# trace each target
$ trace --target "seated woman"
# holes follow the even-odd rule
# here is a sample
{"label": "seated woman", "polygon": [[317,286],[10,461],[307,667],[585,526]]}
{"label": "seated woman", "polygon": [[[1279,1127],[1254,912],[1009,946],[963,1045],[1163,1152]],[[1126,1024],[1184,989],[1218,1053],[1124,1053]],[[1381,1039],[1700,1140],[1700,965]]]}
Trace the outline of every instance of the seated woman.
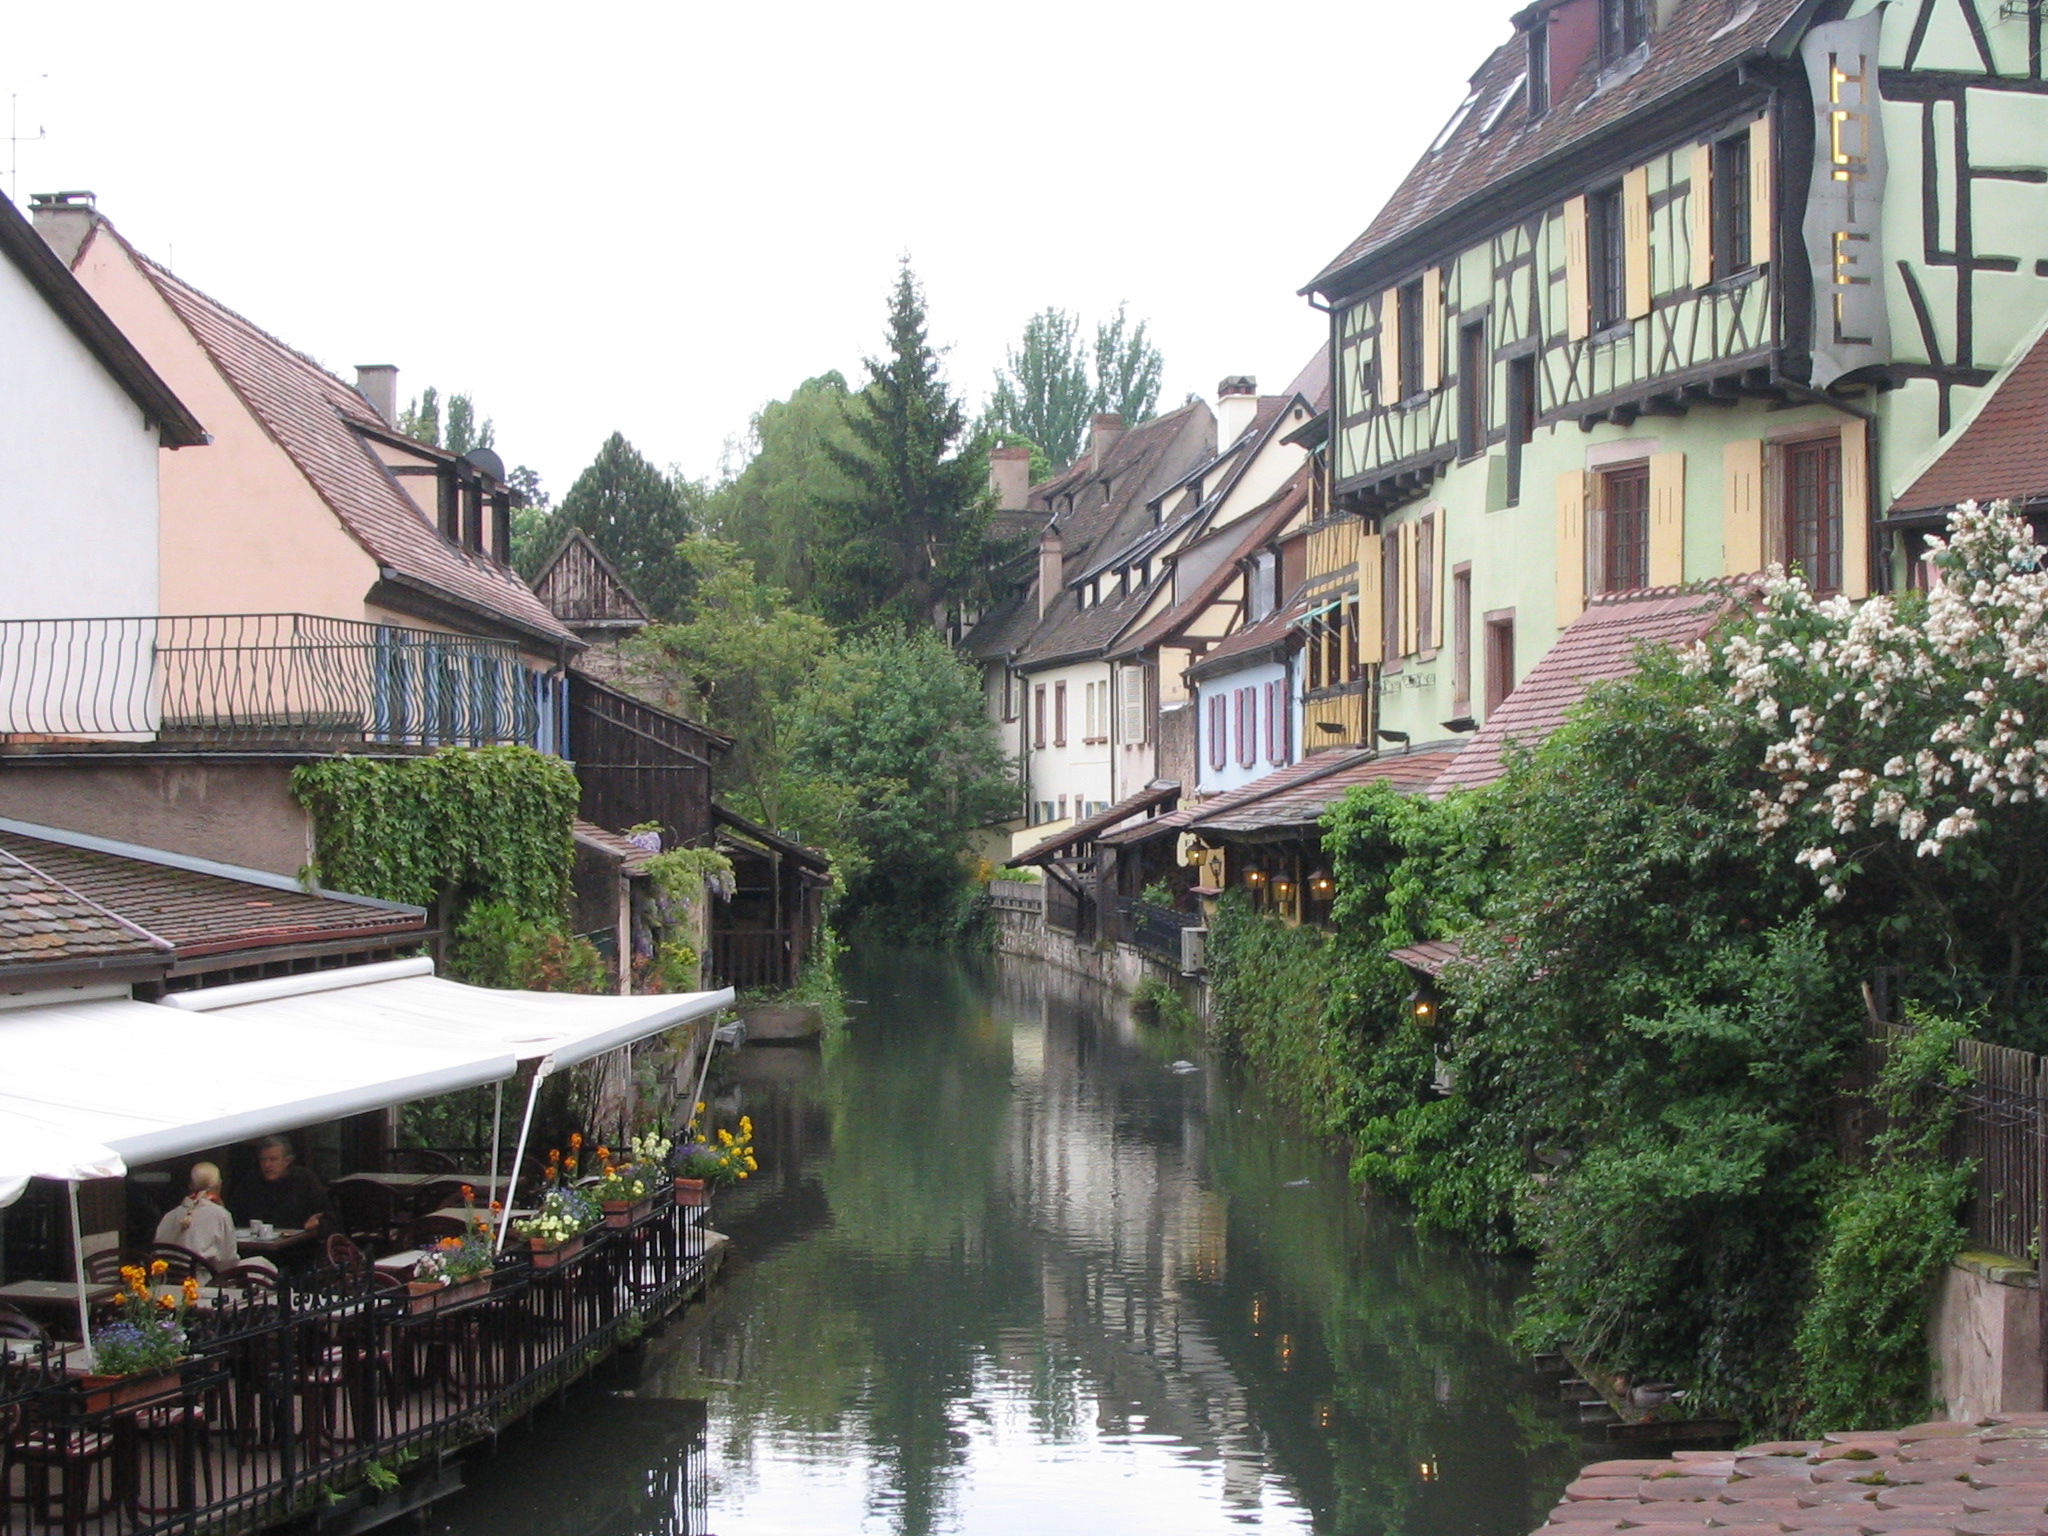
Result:
{"label": "seated woman", "polygon": [[217,1166],[207,1161],[193,1165],[189,1177],[190,1194],[160,1220],[153,1239],[158,1243],[175,1244],[197,1253],[216,1273],[232,1268],[240,1261],[232,1218],[220,1201],[221,1177]]}

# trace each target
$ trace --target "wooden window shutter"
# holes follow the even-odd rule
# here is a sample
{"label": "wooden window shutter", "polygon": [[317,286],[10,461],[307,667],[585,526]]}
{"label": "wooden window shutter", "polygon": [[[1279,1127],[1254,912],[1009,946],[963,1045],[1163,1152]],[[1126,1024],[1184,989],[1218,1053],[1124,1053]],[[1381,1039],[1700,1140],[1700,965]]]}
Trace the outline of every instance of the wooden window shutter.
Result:
{"label": "wooden window shutter", "polygon": [[1284,679],[1275,684],[1278,727],[1278,754],[1274,760],[1276,765],[1282,765],[1290,761],[1292,744],[1291,719],[1291,691],[1288,681]]}
{"label": "wooden window shutter", "polygon": [[1842,426],[1840,437],[1841,482],[1840,486],[1842,586],[1843,595],[1854,600],[1870,596],[1870,519],[1868,462],[1867,453],[1868,431],[1865,422],[1853,419]]}
{"label": "wooden window shutter", "polygon": [[1570,340],[1582,340],[1590,334],[1591,324],[1587,200],[1583,195],[1566,200],[1563,211],[1565,251],[1567,333]]}
{"label": "wooden window shutter", "polygon": [[1684,581],[1684,543],[1685,455],[1679,451],[1652,455],[1649,461],[1648,581],[1651,586],[1673,586]]}
{"label": "wooden window shutter", "polygon": [[1651,311],[1652,281],[1650,254],[1650,208],[1647,166],[1637,166],[1626,173],[1621,184],[1624,221],[1624,281],[1626,314],[1632,319],[1645,318]]}
{"label": "wooden window shutter", "polygon": [[1269,681],[1262,686],[1265,702],[1265,753],[1268,763],[1277,766],[1279,762],[1277,728],[1279,713],[1276,703],[1276,695],[1279,685]]}
{"label": "wooden window shutter", "polygon": [[1446,578],[1445,560],[1447,512],[1440,510],[1433,519],[1435,544],[1431,566],[1433,586],[1431,632],[1425,641],[1430,649],[1438,649],[1442,647],[1444,627],[1444,593]]}
{"label": "wooden window shutter", "polygon": [[1713,168],[1714,152],[1712,144],[1696,144],[1692,148],[1687,208],[1690,249],[1690,282],[1695,289],[1704,288],[1713,281]]}
{"label": "wooden window shutter", "polygon": [[1054,747],[1062,747],[1066,745],[1067,710],[1067,685],[1064,680],[1054,683],[1053,713],[1054,717]]}
{"label": "wooden window shutter", "polygon": [[1422,304],[1422,383],[1425,391],[1434,391],[1441,386],[1443,377],[1443,269],[1431,268],[1423,272],[1421,282]]}
{"label": "wooden window shutter", "polygon": [[1557,621],[1560,628],[1575,620],[1584,608],[1587,508],[1585,476],[1581,471],[1562,472],[1557,479]]}
{"label": "wooden window shutter", "polygon": [[1726,444],[1723,450],[1724,488],[1723,574],[1736,575],[1760,571],[1766,562],[1766,527],[1764,445],[1760,439],[1749,439]]}
{"label": "wooden window shutter", "polygon": [[1415,523],[1407,523],[1400,527],[1400,558],[1402,579],[1399,594],[1400,608],[1400,642],[1402,655],[1412,655],[1419,649],[1416,629],[1418,592],[1417,581],[1417,567],[1418,529]]}
{"label": "wooden window shutter", "polygon": [[1767,263],[1773,256],[1773,171],[1771,119],[1766,115],[1753,121],[1749,128],[1750,220],[1750,255],[1752,265],[1761,266]]}
{"label": "wooden window shutter", "polygon": [[1401,350],[1399,293],[1397,289],[1389,288],[1380,295],[1380,325],[1378,342],[1379,402],[1382,406],[1392,405],[1401,399],[1400,362]]}
{"label": "wooden window shutter", "polygon": [[1358,542],[1358,595],[1361,606],[1357,640],[1361,663],[1376,665],[1383,661],[1382,574],[1381,540],[1376,535],[1366,534]]}

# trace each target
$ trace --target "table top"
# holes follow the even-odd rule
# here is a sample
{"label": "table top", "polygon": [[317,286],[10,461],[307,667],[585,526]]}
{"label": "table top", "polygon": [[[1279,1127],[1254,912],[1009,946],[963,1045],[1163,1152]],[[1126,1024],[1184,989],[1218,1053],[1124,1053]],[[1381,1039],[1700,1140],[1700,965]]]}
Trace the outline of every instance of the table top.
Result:
{"label": "table top", "polygon": [[[29,1339],[9,1338],[0,1338],[0,1360],[35,1359],[40,1357],[43,1346],[41,1341]],[[49,1347],[50,1358],[61,1361],[82,1349],[81,1344],[65,1341],[51,1341]]]}
{"label": "table top", "polygon": [[254,1237],[248,1227],[237,1227],[234,1234],[238,1251],[267,1256],[317,1239],[315,1233],[300,1228],[277,1228],[272,1236],[261,1238]]}
{"label": "table top", "polygon": [[[80,1283],[70,1280],[45,1280],[27,1279],[9,1282],[0,1286],[0,1300],[12,1303],[44,1304],[63,1303],[75,1305],[81,1294]],[[87,1303],[96,1302],[117,1294],[121,1288],[115,1283],[86,1281],[82,1289]]]}
{"label": "table top", "polygon": [[506,1181],[503,1176],[491,1173],[458,1171],[445,1173],[422,1173],[366,1171],[347,1175],[332,1181],[336,1185],[351,1183],[367,1184],[394,1192],[414,1192],[438,1185],[470,1185],[480,1190],[492,1188]]}
{"label": "table top", "polygon": [[425,1255],[425,1250],[411,1249],[391,1253],[373,1261],[373,1267],[378,1270],[396,1274],[408,1274]]}

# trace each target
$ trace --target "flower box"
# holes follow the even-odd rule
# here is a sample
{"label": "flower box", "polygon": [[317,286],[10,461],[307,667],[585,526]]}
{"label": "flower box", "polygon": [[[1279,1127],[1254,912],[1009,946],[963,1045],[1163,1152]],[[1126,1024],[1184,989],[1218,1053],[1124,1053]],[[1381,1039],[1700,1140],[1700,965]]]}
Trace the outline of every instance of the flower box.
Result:
{"label": "flower box", "polygon": [[602,1206],[605,1226],[615,1228],[629,1228],[651,1212],[655,1203],[655,1196],[646,1196],[636,1201],[603,1201]]}
{"label": "flower box", "polygon": [[577,1257],[583,1249],[584,1235],[580,1233],[559,1242],[552,1242],[539,1238],[528,1238],[531,1265],[537,1269],[551,1268],[564,1264]]}
{"label": "flower box", "polygon": [[182,1384],[182,1365],[172,1365],[156,1370],[118,1375],[87,1373],[77,1377],[77,1386],[83,1398],[83,1408],[86,1413],[96,1413],[143,1403],[175,1392]]}
{"label": "flower box", "polygon": [[491,1291],[492,1275],[488,1273],[444,1284],[415,1280],[407,1282],[409,1313],[418,1315],[484,1298]]}
{"label": "flower box", "polygon": [[673,1180],[675,1205],[691,1208],[709,1206],[711,1198],[709,1187],[704,1179],[678,1176]]}

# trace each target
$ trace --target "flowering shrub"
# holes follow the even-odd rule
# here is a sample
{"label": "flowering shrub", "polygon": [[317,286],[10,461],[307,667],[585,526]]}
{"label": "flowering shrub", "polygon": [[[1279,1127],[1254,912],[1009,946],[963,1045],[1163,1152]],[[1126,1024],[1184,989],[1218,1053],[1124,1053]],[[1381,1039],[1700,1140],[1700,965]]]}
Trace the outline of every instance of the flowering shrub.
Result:
{"label": "flowering shrub", "polygon": [[124,1266],[120,1271],[124,1287],[115,1304],[117,1320],[93,1332],[92,1340],[96,1370],[107,1375],[132,1375],[163,1369],[183,1358],[189,1350],[183,1320],[185,1310],[199,1301],[199,1281],[189,1277],[176,1288],[153,1288],[151,1282],[162,1278],[169,1266],[157,1259],[146,1270],[140,1266]]}
{"label": "flowering shrub", "polygon": [[[712,1185],[727,1185],[745,1179],[759,1168],[753,1148],[753,1127],[750,1117],[742,1115],[738,1134],[722,1129],[710,1140],[693,1140],[676,1149],[668,1161],[677,1177],[700,1179]],[[690,1131],[696,1131],[698,1123],[694,1118],[690,1123]]]}
{"label": "flowering shrub", "polygon": [[632,1163],[617,1162],[608,1147],[600,1146],[596,1153],[598,1164],[598,1181],[589,1191],[599,1202],[631,1202],[644,1198],[651,1191],[651,1171]]}
{"label": "flowering shrub", "polygon": [[462,1189],[466,1215],[466,1230],[463,1235],[442,1237],[424,1256],[414,1270],[414,1279],[447,1285],[490,1273],[495,1266],[495,1245],[490,1221],[472,1206],[473,1192],[468,1185]]}

